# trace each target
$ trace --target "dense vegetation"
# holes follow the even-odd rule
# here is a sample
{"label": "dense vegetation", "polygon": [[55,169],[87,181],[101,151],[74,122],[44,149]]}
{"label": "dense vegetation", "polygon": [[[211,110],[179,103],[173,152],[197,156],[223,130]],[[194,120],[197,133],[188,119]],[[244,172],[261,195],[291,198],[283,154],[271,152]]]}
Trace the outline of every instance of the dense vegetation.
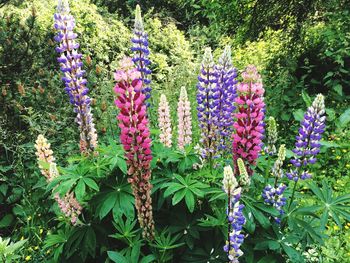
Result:
{"label": "dense vegetation", "polygon": [[[245,253],[239,257],[239,262],[350,262],[350,171],[350,2],[346,0],[275,1],[185,0],[142,1],[143,23],[134,29],[135,8],[139,1],[85,0],[70,1],[70,14],[75,18],[77,38],[87,81],[88,95],[66,89],[72,81],[62,80],[65,58],[58,63],[56,49],[62,41],[53,20],[57,5],[56,0],[32,1],[1,0],[0,8],[0,259],[4,262],[228,262],[227,254],[223,249],[229,231],[237,230],[244,238],[243,244],[237,246]],[[305,119],[315,115],[311,112],[319,112],[317,119],[322,140],[314,143],[315,148],[321,147],[315,164],[311,157],[307,166],[312,178],[288,179],[299,157],[294,149],[300,125],[308,130]],[[234,149],[246,143],[236,136],[245,115],[233,115],[235,110],[245,114],[245,107],[233,102],[242,99],[242,105],[249,103],[244,88],[245,84],[254,86],[257,124],[256,149],[248,157]],[[135,111],[144,125],[137,126],[143,151],[139,165],[131,161],[130,143],[123,135],[130,133],[130,124],[123,114]],[[124,57],[140,52],[130,41],[141,34],[144,43],[144,32],[148,33],[149,67],[152,73],[141,69],[137,61],[139,75]],[[209,87],[205,79],[208,74],[211,87],[226,87],[228,99],[222,100],[230,114],[222,116],[215,103],[211,111],[206,111],[203,94]],[[285,185],[279,197],[280,206],[267,202],[267,184],[275,187]],[[236,212],[238,218],[244,218],[243,230],[238,229],[242,220],[232,226],[226,213],[232,204],[243,204]],[[140,78],[146,83],[150,77],[151,96],[145,100],[135,81]],[[213,155],[211,136],[219,135],[225,147]],[[223,73],[232,60],[227,83],[216,77]],[[276,149],[261,147],[259,142],[264,121],[266,131],[263,143]],[[205,124],[215,124],[219,132],[214,135],[204,129]],[[133,89],[136,97],[124,98],[124,89]],[[136,98],[131,107],[124,100]],[[326,127],[322,128],[322,115],[326,116]],[[59,23],[60,17],[55,16],[55,23]],[[177,132],[185,126],[182,135]],[[192,128],[192,134],[184,133]],[[98,140],[94,142],[95,130]]]}

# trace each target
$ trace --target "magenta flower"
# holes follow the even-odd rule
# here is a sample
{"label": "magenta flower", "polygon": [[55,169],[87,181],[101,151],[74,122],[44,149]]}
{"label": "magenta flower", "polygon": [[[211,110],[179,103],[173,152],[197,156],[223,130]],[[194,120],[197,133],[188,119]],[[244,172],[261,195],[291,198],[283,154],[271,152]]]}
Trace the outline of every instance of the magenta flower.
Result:
{"label": "magenta flower", "polygon": [[237,107],[237,111],[234,115],[235,121],[233,125],[235,130],[233,137],[233,157],[236,168],[237,166],[237,159],[242,158],[246,165],[249,174],[252,175],[252,168],[255,164],[262,146],[262,141],[264,129],[264,125],[263,121],[264,117],[264,109],[265,105],[263,96],[264,92],[263,86],[261,82],[261,78],[256,69],[255,66],[248,66],[243,74],[242,72],[243,82],[238,85],[238,96],[235,100]]}
{"label": "magenta flower", "polygon": [[117,83],[114,90],[117,95],[115,104],[121,110],[117,118],[119,122],[119,126],[121,130],[120,140],[123,145],[128,167],[129,182],[132,186],[138,216],[138,220],[143,230],[143,237],[152,240],[154,237],[154,224],[152,210],[151,190],[152,186],[150,182],[151,174],[150,163],[152,159],[151,150],[151,141],[149,127],[149,123],[147,118],[145,100],[146,96],[142,91],[142,82],[140,79],[140,73],[133,64],[131,58],[124,58],[121,62],[120,68],[115,74],[115,79]]}

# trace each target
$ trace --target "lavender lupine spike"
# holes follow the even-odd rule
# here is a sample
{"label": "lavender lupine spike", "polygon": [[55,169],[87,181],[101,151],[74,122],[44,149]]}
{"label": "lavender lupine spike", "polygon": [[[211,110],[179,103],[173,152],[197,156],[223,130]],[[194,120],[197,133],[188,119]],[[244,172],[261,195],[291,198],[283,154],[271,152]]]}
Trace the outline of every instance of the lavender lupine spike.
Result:
{"label": "lavender lupine spike", "polygon": [[324,96],[319,93],[305,114],[299,130],[299,134],[296,138],[295,149],[292,149],[296,156],[290,162],[296,167],[286,175],[291,180],[297,181],[300,179],[304,180],[310,178],[311,174],[305,169],[308,164],[314,164],[316,161],[316,155],[319,153],[321,144],[320,143],[321,138],[323,133],[325,129],[325,111]]}
{"label": "lavender lupine spike", "polygon": [[270,155],[274,155],[276,152],[276,148],[275,143],[276,145],[278,135],[277,130],[277,125],[275,120],[271,115],[268,119],[267,124],[267,144],[265,148],[264,149],[266,153]]}
{"label": "lavender lupine spike", "polygon": [[[145,32],[142,19],[141,12],[141,8],[137,4],[135,12],[135,18],[134,29],[133,31],[134,35],[131,40],[133,44],[131,50],[134,54],[132,59],[138,70],[141,74],[142,86],[142,92],[146,95],[146,100],[150,98],[151,94],[151,89],[150,85],[151,81],[150,78],[151,70],[148,68],[151,63],[148,57],[150,53],[148,46],[148,34]],[[148,107],[150,103],[146,103]]]}
{"label": "lavender lupine spike", "polygon": [[234,104],[234,101],[237,96],[236,88],[237,80],[236,81],[237,74],[237,70],[233,67],[232,63],[231,54],[231,46],[226,46],[223,53],[219,59],[218,64],[216,68],[218,80],[217,91],[215,95],[215,113],[217,116],[215,125],[218,127],[218,151],[230,152],[232,147],[231,138],[232,133],[233,129],[233,113],[236,108]]}
{"label": "lavender lupine spike", "polygon": [[97,146],[97,135],[90,106],[91,100],[88,95],[87,80],[84,78],[85,72],[82,68],[83,64],[81,59],[82,55],[78,52],[79,44],[74,40],[77,38],[77,34],[73,32],[75,25],[75,19],[70,13],[69,5],[67,0],[59,0],[57,8],[57,12],[54,16],[55,22],[54,28],[59,32],[55,37],[55,41],[59,43],[59,46],[55,49],[60,55],[58,59],[57,59],[60,64],[60,68],[64,75],[62,79],[65,84],[65,89],[70,98],[70,102],[74,107],[74,111],[77,115],[75,120],[78,124],[80,129],[80,151],[85,154],[88,154],[94,151]]}
{"label": "lavender lupine spike", "polygon": [[[281,182],[278,186],[278,179],[283,177],[283,168],[282,170],[283,163],[285,159],[286,151],[285,145],[284,144],[280,146],[278,153],[278,157],[274,164],[273,169],[272,167],[272,172],[275,178],[274,185],[275,186],[267,185],[264,189],[262,195],[263,198],[266,203],[271,205],[277,209],[281,215],[285,214],[284,213],[283,207],[286,203],[286,198],[282,196],[287,186],[282,183]],[[279,224],[281,221],[280,217],[274,217],[275,221]]]}
{"label": "lavender lupine spike", "polygon": [[192,128],[191,109],[190,102],[188,99],[187,92],[185,87],[181,87],[179,100],[178,103],[177,113],[178,119],[178,146],[180,150],[184,149],[184,146],[187,145],[191,144],[192,140]]}
{"label": "lavender lupine spike", "polygon": [[160,138],[160,142],[166,146],[167,147],[171,147],[172,143],[172,132],[170,114],[169,105],[166,97],[163,93],[160,97],[160,100],[158,110],[158,119],[160,132],[161,132],[159,136]]}
{"label": "lavender lupine spike", "polygon": [[215,113],[217,105],[215,104],[216,100],[216,94],[218,89],[217,84],[217,75],[215,70],[214,65],[212,54],[210,48],[206,48],[205,51],[201,67],[201,71],[198,80],[197,88],[198,118],[199,125],[201,132],[201,137],[200,141],[202,145],[202,150],[201,154],[204,159],[210,160],[216,156],[217,140],[217,128],[215,125],[217,122],[217,116]]}
{"label": "lavender lupine spike", "polygon": [[224,171],[223,188],[228,196],[228,206],[227,210],[228,226],[228,238],[224,247],[224,251],[228,254],[228,259],[230,263],[234,263],[238,262],[238,258],[243,255],[243,251],[240,248],[244,240],[244,236],[241,232],[246,220],[242,212],[244,207],[245,206],[239,203],[241,192],[241,190],[230,166],[224,167]]}

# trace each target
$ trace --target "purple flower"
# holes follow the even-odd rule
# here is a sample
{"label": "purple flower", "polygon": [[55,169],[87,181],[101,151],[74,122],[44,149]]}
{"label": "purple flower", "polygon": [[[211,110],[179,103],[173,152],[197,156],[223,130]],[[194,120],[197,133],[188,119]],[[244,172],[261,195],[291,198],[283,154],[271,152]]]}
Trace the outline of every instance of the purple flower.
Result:
{"label": "purple flower", "polygon": [[55,50],[61,55],[57,59],[60,64],[60,68],[63,73],[62,79],[65,84],[65,89],[69,96],[70,102],[74,107],[74,111],[77,115],[76,120],[80,129],[80,151],[86,154],[93,152],[97,145],[97,134],[94,125],[90,106],[91,100],[88,95],[87,80],[84,78],[85,72],[82,68],[83,64],[81,59],[83,54],[78,53],[79,44],[74,40],[77,38],[77,34],[73,32],[75,25],[75,19],[70,13],[69,5],[67,0],[59,0],[57,8],[57,12],[54,16],[55,22],[54,27],[58,32],[54,39],[60,44]]}
{"label": "purple flower", "polygon": [[233,173],[231,166],[225,166],[224,170],[223,189],[228,196],[228,206],[227,210],[228,228],[228,239],[223,249],[228,254],[228,258],[230,262],[238,262],[238,258],[244,254],[240,248],[244,240],[244,236],[241,232],[246,220],[243,214],[244,205],[240,204],[241,189],[238,185],[238,183]]}
{"label": "purple flower", "polygon": [[[149,86],[152,81],[148,78],[152,71],[148,67],[151,63],[148,57],[150,53],[148,46],[148,34],[144,30],[144,28],[141,14],[141,10],[139,5],[136,6],[135,20],[134,29],[133,31],[134,35],[131,40],[133,44],[131,50],[134,54],[133,59],[132,59],[141,74],[141,78],[143,85],[142,90],[146,97],[146,100],[150,98],[151,87]],[[146,103],[148,107],[150,103]]]}
{"label": "purple flower", "polygon": [[233,121],[234,123],[233,113],[236,108],[234,105],[234,101],[237,96],[236,90],[237,76],[237,70],[233,67],[231,57],[231,47],[227,45],[222,55],[219,59],[219,63],[215,67],[217,72],[218,84],[215,90],[214,100],[215,108],[214,113],[216,116],[215,120],[216,120],[215,126],[217,126],[218,140],[218,151],[230,152],[232,147],[231,138],[233,130]]}
{"label": "purple flower", "polygon": [[317,161],[316,156],[319,153],[321,144],[320,143],[321,138],[323,133],[325,129],[325,111],[324,98],[322,94],[318,94],[314,101],[305,114],[300,127],[298,136],[296,136],[296,140],[295,147],[293,151],[296,155],[290,162],[294,165],[295,169],[287,173],[287,177],[291,180],[297,181],[300,179],[304,180],[310,178],[311,174],[306,170],[303,169],[309,164],[313,164]]}
{"label": "purple flower", "polygon": [[[264,189],[262,195],[263,198],[266,203],[271,205],[277,209],[281,215],[285,214],[284,213],[283,207],[286,203],[286,198],[282,196],[287,186],[281,183],[277,187],[270,186],[272,185],[267,185]],[[275,221],[280,224],[280,219],[279,217],[275,217]]]}
{"label": "purple flower", "polygon": [[215,114],[217,106],[217,99],[219,88],[217,84],[217,72],[215,71],[214,64],[210,48],[206,48],[205,51],[201,67],[201,71],[198,80],[197,88],[198,118],[199,125],[201,132],[201,137],[200,141],[202,145],[202,151],[201,153],[202,157],[209,160],[216,157],[217,143],[217,129],[216,125],[218,116]]}

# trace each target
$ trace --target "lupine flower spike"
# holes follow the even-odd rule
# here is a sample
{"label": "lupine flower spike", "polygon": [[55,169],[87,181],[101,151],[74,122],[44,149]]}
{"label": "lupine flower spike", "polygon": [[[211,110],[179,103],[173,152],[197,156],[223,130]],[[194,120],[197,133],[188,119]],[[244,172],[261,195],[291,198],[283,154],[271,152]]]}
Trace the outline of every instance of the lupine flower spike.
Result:
{"label": "lupine flower spike", "polygon": [[171,125],[170,114],[169,105],[166,97],[163,93],[160,98],[160,100],[158,110],[158,121],[161,134],[159,135],[161,143],[168,147],[171,147],[172,143],[172,130]]}
{"label": "lupine flower spike", "polygon": [[217,116],[215,125],[217,126],[218,138],[218,151],[223,153],[232,151],[231,150],[232,145],[230,137],[233,131],[233,113],[236,108],[234,104],[234,101],[236,97],[237,70],[233,67],[232,63],[231,54],[231,50],[230,46],[226,46],[222,55],[219,59],[219,63],[216,67],[218,82],[217,89],[215,95],[215,113]]}
{"label": "lupine flower spike", "polygon": [[291,161],[295,168],[286,175],[291,180],[297,181],[300,179],[304,180],[310,178],[311,174],[305,169],[308,164],[314,164],[316,161],[316,155],[319,153],[321,144],[319,143],[322,137],[322,135],[325,129],[325,109],[324,98],[322,94],[318,94],[314,101],[305,114],[299,130],[299,134],[296,138],[295,149],[292,150],[296,155]]}
{"label": "lupine flower spike", "polygon": [[264,149],[267,154],[272,155],[276,154],[276,148],[275,143],[276,145],[278,135],[277,131],[277,127],[275,119],[273,117],[269,117],[269,118],[267,122],[267,145]]}
{"label": "lupine flower spike", "polygon": [[[40,163],[38,164],[42,174],[46,177],[48,183],[59,175],[56,165],[54,155],[53,157],[53,152],[50,147],[50,143],[48,143],[46,138],[42,135],[38,135],[35,146],[36,150],[36,154],[38,162],[42,162],[49,164],[49,169],[44,168]],[[75,198],[73,193],[67,193],[63,199],[58,195],[60,194],[55,194],[55,199],[58,203],[59,207],[64,214],[71,219],[71,223],[74,225],[76,224],[78,216],[81,214],[82,208],[79,203]]]}
{"label": "lupine flower spike", "polygon": [[[286,152],[285,145],[281,145],[278,152],[278,157],[274,164],[273,168],[271,169],[275,179],[274,184],[272,187],[270,184],[265,187],[263,191],[262,196],[264,200],[266,203],[271,205],[277,209],[281,215],[285,214],[284,213],[283,207],[286,203],[286,198],[282,196],[287,186],[282,183],[278,184],[278,179],[282,178],[284,174],[283,175],[283,170],[282,168],[285,157]],[[279,224],[281,221],[280,217],[274,217],[275,221]]]}
{"label": "lupine flower spike", "polygon": [[91,100],[88,95],[87,81],[84,77],[85,73],[82,69],[83,63],[81,59],[82,55],[78,52],[79,44],[74,40],[77,38],[77,34],[73,30],[75,26],[75,19],[70,13],[69,5],[67,0],[59,0],[57,8],[57,12],[54,16],[55,22],[54,28],[59,32],[55,37],[55,41],[59,43],[59,46],[55,49],[60,55],[58,59],[57,59],[60,64],[60,68],[64,75],[62,79],[65,84],[65,89],[70,98],[70,102],[74,107],[74,111],[77,115],[75,120],[78,124],[80,129],[80,151],[85,154],[88,154],[94,151],[97,146],[97,135],[90,106]]}
{"label": "lupine flower spike", "polygon": [[204,159],[210,160],[216,156],[217,144],[217,128],[215,125],[217,122],[217,115],[215,114],[216,108],[217,75],[215,70],[214,65],[212,54],[210,48],[206,48],[205,51],[201,67],[201,72],[198,78],[197,90],[198,114],[198,119],[199,125],[201,132],[201,137],[200,142],[202,145],[202,152],[201,154]]}
{"label": "lupine flower spike", "polygon": [[255,66],[248,66],[242,74],[243,82],[238,85],[238,96],[235,100],[238,111],[234,114],[235,118],[234,126],[235,132],[233,135],[233,157],[236,170],[237,168],[237,159],[240,158],[245,162],[249,175],[252,175],[253,171],[252,168],[255,164],[262,146],[262,141],[264,129],[264,125],[263,121],[264,117],[264,109],[265,105],[263,96],[264,92],[263,86],[261,82],[261,78]]}
{"label": "lupine flower spike", "polygon": [[[145,32],[142,19],[141,13],[141,9],[139,5],[136,6],[135,16],[134,29],[133,31],[134,35],[131,40],[133,44],[131,50],[134,54],[132,59],[135,64],[141,75],[140,79],[142,80],[142,91],[145,95],[146,100],[150,98],[151,94],[151,89],[150,85],[151,81],[150,78],[151,70],[148,68],[151,63],[148,57],[150,53],[148,46],[148,34]],[[149,103],[146,104],[149,106]]]}
{"label": "lupine flower spike", "polygon": [[246,169],[245,164],[244,166],[244,161],[240,158],[237,159],[237,164],[240,177],[240,184],[243,186],[249,186],[250,184],[250,178]]}
{"label": "lupine flower spike", "polygon": [[187,92],[185,87],[181,87],[179,100],[178,103],[177,113],[178,119],[178,148],[180,149],[184,149],[184,146],[187,145],[191,144],[192,140],[192,128],[191,109],[190,102],[188,99]]}
{"label": "lupine flower spike", "polygon": [[124,149],[128,167],[128,181],[132,186],[133,193],[135,197],[135,204],[137,211],[139,223],[143,230],[143,237],[152,240],[154,237],[154,224],[152,210],[152,203],[151,194],[152,184],[150,183],[151,175],[150,163],[152,159],[150,131],[148,126],[149,122],[147,118],[145,100],[145,94],[142,93],[142,82],[140,79],[140,72],[138,71],[130,58],[124,58],[120,64],[120,69],[116,71],[115,76],[117,83],[114,90],[117,95],[115,104],[121,110],[117,118],[121,129],[120,139]]}
{"label": "lupine flower spike", "polygon": [[246,221],[244,216],[242,212],[244,207],[245,206],[239,203],[241,193],[241,189],[238,185],[238,183],[233,173],[231,166],[225,166],[224,170],[223,189],[228,196],[228,206],[227,210],[228,226],[228,238],[224,247],[224,251],[227,253],[229,262],[234,263],[238,262],[238,258],[243,255],[243,252],[240,248],[244,240],[244,236],[241,232],[244,225]]}

